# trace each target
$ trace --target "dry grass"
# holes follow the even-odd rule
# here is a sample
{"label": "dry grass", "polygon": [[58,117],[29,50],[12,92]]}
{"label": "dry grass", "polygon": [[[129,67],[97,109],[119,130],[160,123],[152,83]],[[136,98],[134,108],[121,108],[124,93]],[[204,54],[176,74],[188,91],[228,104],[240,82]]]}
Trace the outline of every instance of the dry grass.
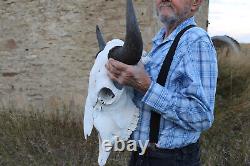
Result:
{"label": "dry grass", "polygon": [[[97,165],[98,144],[95,131],[88,141],[83,139],[82,124],[82,117],[81,113],[71,112],[67,108],[60,110],[56,110],[50,113],[40,112],[32,110],[30,111],[18,111],[13,108],[3,108],[0,112],[0,165],[81,165],[88,166]],[[232,59],[220,62],[220,74],[218,84],[218,88],[217,101],[215,113],[216,118],[213,127],[202,135],[202,161],[204,165],[250,165],[250,73],[250,63],[249,59],[232,58]],[[112,154],[107,165],[112,166],[121,166],[126,165],[128,158],[128,152]]]}
{"label": "dry grass", "polygon": [[[29,111],[22,112],[14,110],[5,110],[0,111],[0,165],[73,165],[97,165],[98,144],[95,131],[92,137],[87,141],[83,140],[82,123],[81,115],[67,110],[61,111],[55,111],[49,114],[45,112]],[[109,165],[124,165],[126,159],[121,162],[118,161],[122,159],[121,155],[124,153],[118,153],[120,154],[113,155],[111,160],[109,161]]]}
{"label": "dry grass", "polygon": [[217,95],[227,100],[230,98],[235,100],[236,99],[247,101],[247,97],[249,97],[250,79],[250,56],[243,56],[239,55],[241,56],[233,56],[225,57],[221,60],[219,62],[219,74],[217,91]]}

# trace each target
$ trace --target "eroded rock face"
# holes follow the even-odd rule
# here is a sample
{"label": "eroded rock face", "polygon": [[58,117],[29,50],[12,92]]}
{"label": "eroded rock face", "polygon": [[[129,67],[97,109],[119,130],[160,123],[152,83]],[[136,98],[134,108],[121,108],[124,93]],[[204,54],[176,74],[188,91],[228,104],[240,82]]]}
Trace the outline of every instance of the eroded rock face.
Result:
{"label": "eroded rock face", "polygon": [[[40,110],[47,106],[53,108],[65,104],[79,106],[80,109],[86,95],[90,67],[91,69],[98,47],[95,38],[95,28],[96,24],[100,25],[105,34],[107,41],[114,38],[124,38],[125,27],[124,6],[126,1],[120,0],[113,1],[87,0],[66,1],[60,0],[2,0],[0,3],[0,105],[4,105],[8,107],[9,103],[21,108],[31,104]],[[138,20],[140,25],[144,42],[145,50],[149,50],[152,37],[161,25],[156,21],[154,1],[139,0],[134,2]]]}

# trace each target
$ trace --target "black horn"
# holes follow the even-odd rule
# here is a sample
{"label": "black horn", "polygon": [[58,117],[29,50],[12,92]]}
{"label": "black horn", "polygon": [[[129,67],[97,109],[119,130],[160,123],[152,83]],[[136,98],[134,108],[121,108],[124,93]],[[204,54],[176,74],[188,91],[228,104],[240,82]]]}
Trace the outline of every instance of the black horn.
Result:
{"label": "black horn", "polygon": [[101,51],[105,48],[106,44],[106,43],[103,37],[98,25],[96,25],[96,36],[97,38],[100,51]]}
{"label": "black horn", "polygon": [[115,59],[126,64],[130,65],[134,65],[138,63],[141,57],[143,48],[143,44],[141,34],[137,21],[135,13],[133,6],[132,0],[127,0],[126,19],[126,33],[125,42],[123,46],[121,47],[116,47],[111,50],[110,51],[108,57],[111,58]]}

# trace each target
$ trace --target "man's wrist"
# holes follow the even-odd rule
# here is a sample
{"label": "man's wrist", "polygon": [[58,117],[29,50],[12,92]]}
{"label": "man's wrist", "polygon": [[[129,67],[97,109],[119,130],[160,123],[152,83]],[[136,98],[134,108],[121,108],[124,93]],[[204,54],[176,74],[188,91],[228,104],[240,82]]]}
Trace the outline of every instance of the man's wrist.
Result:
{"label": "man's wrist", "polygon": [[141,92],[143,92],[145,94],[149,88],[151,84],[151,80],[148,76],[147,80],[146,78],[145,81],[138,83],[140,84],[140,88],[139,88]]}

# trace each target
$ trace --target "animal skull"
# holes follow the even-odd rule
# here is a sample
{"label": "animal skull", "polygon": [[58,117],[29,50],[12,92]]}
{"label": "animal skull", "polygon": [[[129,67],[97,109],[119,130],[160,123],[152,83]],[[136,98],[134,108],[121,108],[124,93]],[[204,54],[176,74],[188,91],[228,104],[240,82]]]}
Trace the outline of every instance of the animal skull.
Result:
{"label": "animal skull", "polygon": [[105,66],[108,60],[108,52],[116,46],[123,46],[123,41],[115,39],[109,42],[108,42],[104,50],[100,52],[96,59],[93,67],[90,72],[88,94],[86,101],[85,109],[84,122],[84,134],[86,139],[90,134],[92,129],[94,125],[98,132],[99,142],[99,156],[98,161],[99,165],[105,165],[105,164],[110,152],[105,151],[105,149],[102,145],[104,140],[108,140],[113,143],[117,136],[121,140],[126,141],[135,129],[137,125],[139,113],[138,108],[134,104],[132,100],[133,96],[133,90],[129,87],[124,86],[120,90],[116,88],[112,81],[108,78],[107,73]]}
{"label": "animal skull", "polygon": [[126,33],[125,42],[118,39],[114,39],[106,44],[98,27],[96,31],[100,52],[97,56],[94,65],[91,70],[89,80],[88,94],[85,105],[84,122],[84,132],[85,138],[90,135],[94,125],[97,130],[99,139],[99,153],[98,162],[101,166],[105,165],[107,159],[110,153],[102,146],[103,141],[108,141],[114,143],[117,137],[121,140],[126,141],[137,126],[139,111],[132,100],[133,96],[133,89],[129,87],[120,85],[109,79],[105,65],[110,57],[126,64],[132,65],[136,65],[139,61],[141,59],[143,47],[141,35],[133,8],[132,0],[127,0],[126,21]]}

